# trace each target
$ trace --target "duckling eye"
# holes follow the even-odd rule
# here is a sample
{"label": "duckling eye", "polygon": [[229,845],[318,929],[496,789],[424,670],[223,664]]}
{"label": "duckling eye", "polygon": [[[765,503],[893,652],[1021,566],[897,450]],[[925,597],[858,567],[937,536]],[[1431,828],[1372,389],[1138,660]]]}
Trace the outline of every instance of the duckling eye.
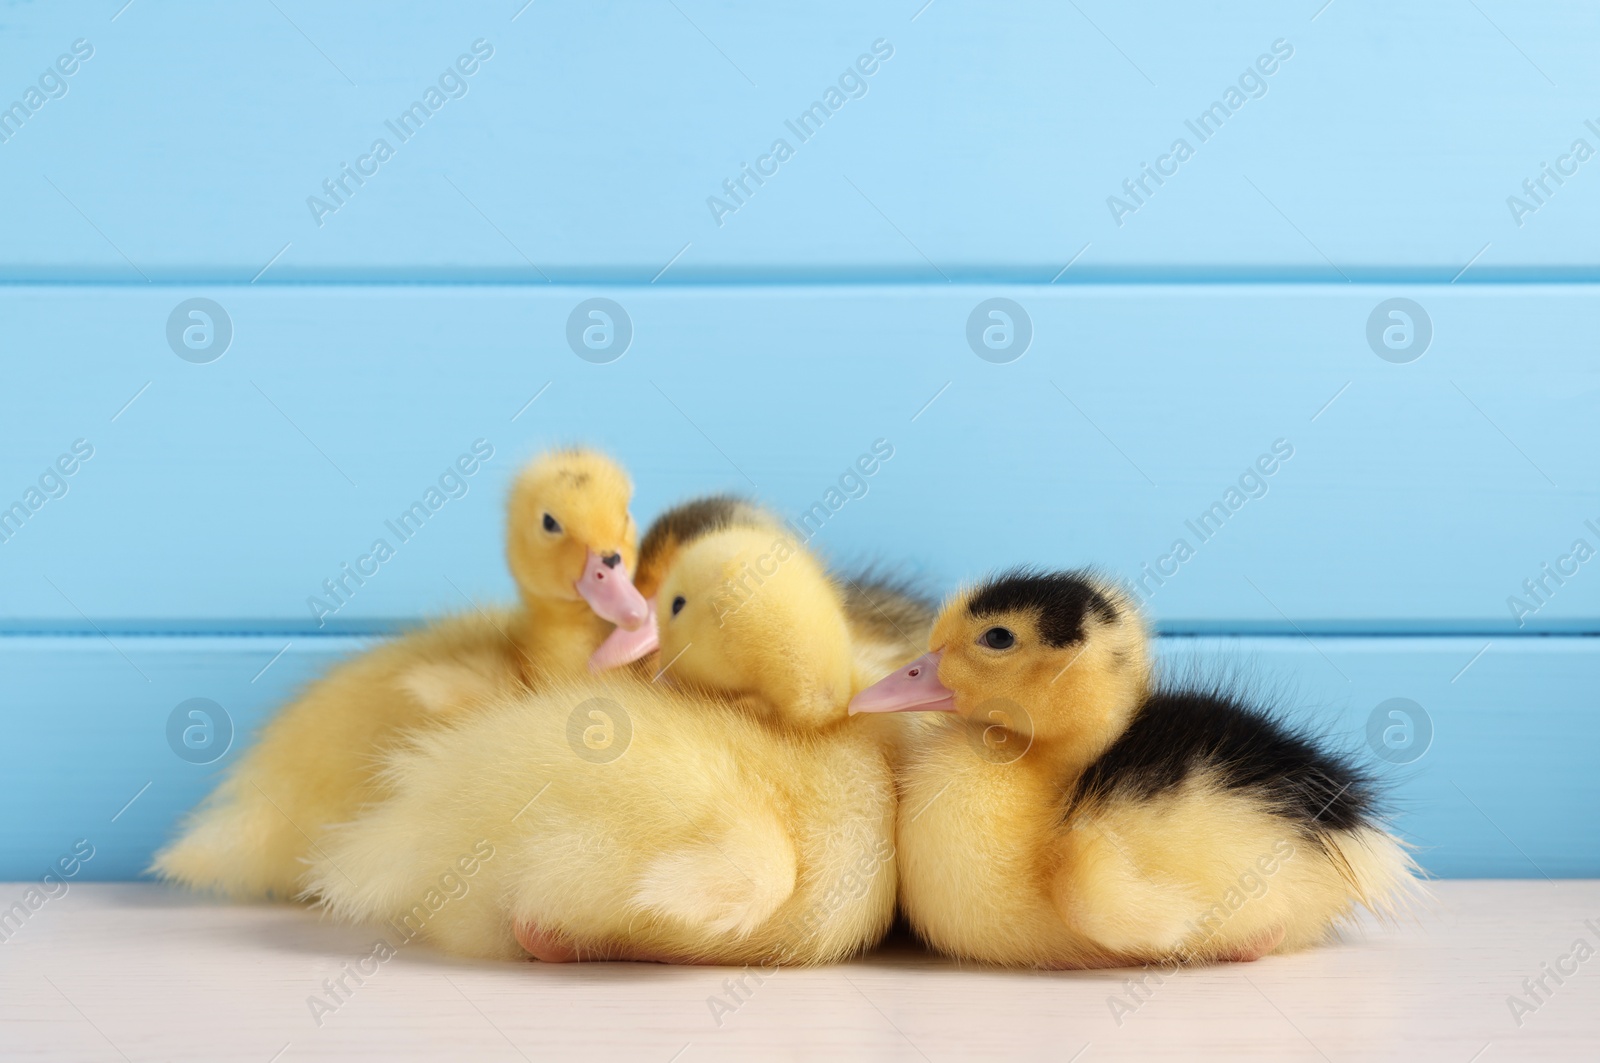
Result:
{"label": "duckling eye", "polygon": [[994,627],[987,630],[981,637],[981,642],[990,648],[997,649],[1009,649],[1015,644],[1016,638],[1013,632],[1003,627]]}
{"label": "duckling eye", "polygon": [[546,532],[556,534],[561,532],[561,525],[548,513],[543,514],[543,527]]}
{"label": "duckling eye", "polygon": [[671,604],[671,615],[676,616],[683,609],[686,604],[686,598],[680,594],[674,598]]}

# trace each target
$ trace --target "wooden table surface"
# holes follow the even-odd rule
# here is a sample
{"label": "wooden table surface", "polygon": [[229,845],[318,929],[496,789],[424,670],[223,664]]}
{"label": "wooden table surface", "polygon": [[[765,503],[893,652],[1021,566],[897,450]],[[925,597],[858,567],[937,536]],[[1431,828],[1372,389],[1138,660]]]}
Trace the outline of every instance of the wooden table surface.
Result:
{"label": "wooden table surface", "polygon": [[[374,930],[332,925],[304,909],[203,903],[149,884],[80,884],[42,906],[0,944],[0,1057],[8,1060],[271,1060],[468,1058],[488,1060],[619,1059],[683,1063],[746,1059],[925,1060],[984,1058],[1093,1061],[1102,1059],[1423,1060],[1471,1061],[1600,1059],[1600,959],[1578,959],[1600,951],[1600,881],[1441,881],[1433,909],[1401,928],[1370,927],[1320,951],[1240,965],[1151,974],[1136,993],[1129,985],[1137,971],[1045,973],[961,967],[900,941],[848,966],[746,974],[734,970],[623,964],[562,966],[466,963],[411,945],[383,963],[371,959]],[[332,1001],[322,983],[366,962],[364,981]],[[1543,976],[1550,992],[1530,998],[1522,980]],[[23,896],[27,883],[0,886],[5,903]],[[311,999],[330,1001],[314,1018]],[[1529,1006],[1514,1016],[1512,996]]]}

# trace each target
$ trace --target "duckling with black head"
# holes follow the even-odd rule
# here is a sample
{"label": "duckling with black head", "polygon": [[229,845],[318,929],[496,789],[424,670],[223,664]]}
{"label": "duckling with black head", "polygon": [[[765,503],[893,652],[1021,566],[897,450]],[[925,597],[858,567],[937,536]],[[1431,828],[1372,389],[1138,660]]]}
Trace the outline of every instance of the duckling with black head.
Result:
{"label": "duckling with black head", "polygon": [[1059,968],[1251,959],[1322,942],[1359,907],[1391,914],[1415,885],[1413,862],[1378,817],[1379,787],[1351,759],[1330,751],[1273,712],[1224,689],[1160,686],[1153,676],[1148,629],[1134,602],[1113,583],[1090,573],[1017,570],[958,594],[940,611],[926,655],[854,698],[853,712],[938,711],[945,721],[920,733],[902,768],[897,842],[902,906],[917,931],[941,952],[996,964]]}

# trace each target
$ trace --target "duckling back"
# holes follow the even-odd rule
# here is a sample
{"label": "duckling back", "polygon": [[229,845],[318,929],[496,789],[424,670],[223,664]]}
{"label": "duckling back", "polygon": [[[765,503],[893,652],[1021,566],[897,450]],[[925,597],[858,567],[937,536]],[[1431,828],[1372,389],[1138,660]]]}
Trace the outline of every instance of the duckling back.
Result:
{"label": "duckling back", "polygon": [[309,886],[340,918],[404,925],[462,856],[489,850],[467,894],[426,915],[417,933],[449,951],[493,958],[518,958],[516,925],[536,926],[584,955],[727,963],[826,962],[862,949],[884,933],[893,907],[893,783],[880,754],[871,745],[776,738],[769,728],[737,706],[620,677],[568,681],[483,708],[448,728],[427,732],[391,756],[383,777],[392,795],[322,841]]}

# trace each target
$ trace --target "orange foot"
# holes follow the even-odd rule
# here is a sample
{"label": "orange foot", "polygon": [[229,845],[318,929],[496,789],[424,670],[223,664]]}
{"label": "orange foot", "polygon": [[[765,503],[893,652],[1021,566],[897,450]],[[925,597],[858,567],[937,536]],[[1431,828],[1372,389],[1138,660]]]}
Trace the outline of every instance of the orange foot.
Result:
{"label": "orange foot", "polygon": [[1040,970],[1095,970],[1139,967],[1144,965],[1146,961],[1102,955],[1093,957],[1072,960],[1050,961],[1039,964]]}
{"label": "orange foot", "polygon": [[518,942],[534,959],[548,963],[591,962],[614,962],[619,961],[698,965],[714,962],[709,960],[677,958],[648,950],[616,944],[587,948],[581,951],[568,939],[531,923],[518,921],[514,925],[514,933]]}
{"label": "orange foot", "polygon": [[1248,940],[1234,946],[1217,957],[1221,962],[1253,962],[1270,953],[1280,946],[1287,934],[1282,926],[1268,929]]}
{"label": "orange foot", "polygon": [[[1253,937],[1223,950],[1206,961],[1191,956],[1192,962],[1253,962],[1271,953],[1281,945],[1286,936],[1286,930],[1281,926],[1267,929]],[[1102,955],[1070,960],[1043,963],[1038,966],[1045,970],[1092,970],[1114,968],[1129,968],[1158,965],[1190,966],[1190,961],[1178,961],[1175,954],[1155,959]]]}
{"label": "orange foot", "polygon": [[546,932],[530,923],[518,922],[514,924],[514,933],[518,942],[533,958],[542,962],[551,963],[577,962],[580,958],[578,951],[568,942],[554,934]]}

